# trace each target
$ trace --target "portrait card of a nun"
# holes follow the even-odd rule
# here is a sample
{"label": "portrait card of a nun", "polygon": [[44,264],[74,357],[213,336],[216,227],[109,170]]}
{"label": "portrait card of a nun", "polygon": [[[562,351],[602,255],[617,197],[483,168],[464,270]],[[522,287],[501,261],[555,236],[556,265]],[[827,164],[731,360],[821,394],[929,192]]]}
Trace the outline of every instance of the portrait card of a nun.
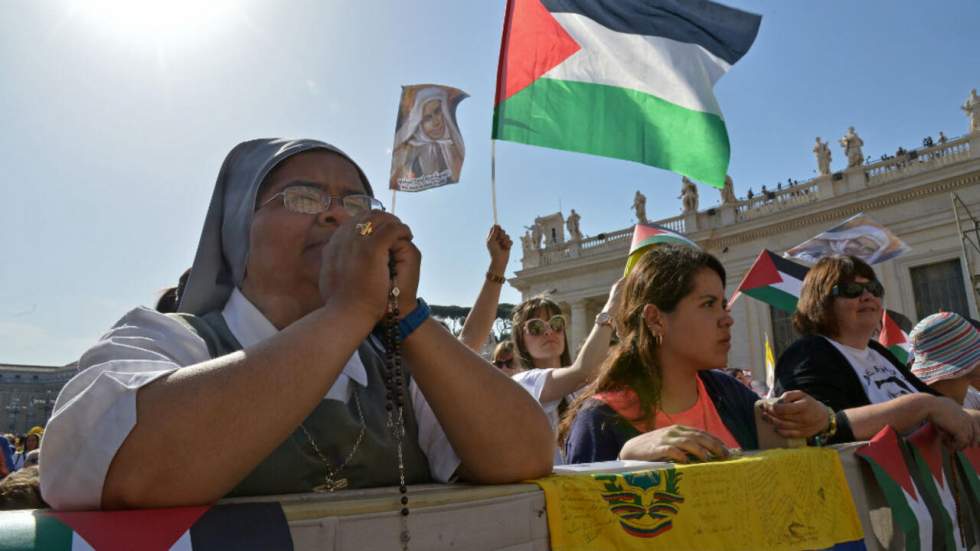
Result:
{"label": "portrait card of a nun", "polygon": [[850,255],[861,259],[870,265],[893,259],[909,251],[910,247],[889,230],[866,214],[860,213],[838,225],[788,250],[785,255],[809,263],[815,263],[825,256],[836,255]]}
{"label": "portrait card of a nun", "polygon": [[456,110],[459,103],[468,96],[464,91],[447,86],[424,84],[403,86],[396,125],[389,189],[404,191],[419,191],[458,182],[465,154],[464,143],[457,123]]}

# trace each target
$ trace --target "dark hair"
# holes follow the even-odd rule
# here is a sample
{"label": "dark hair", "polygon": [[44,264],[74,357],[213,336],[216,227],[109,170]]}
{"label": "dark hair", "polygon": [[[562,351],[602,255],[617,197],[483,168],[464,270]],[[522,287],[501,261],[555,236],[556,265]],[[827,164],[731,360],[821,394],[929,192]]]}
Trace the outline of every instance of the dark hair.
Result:
{"label": "dark hair", "polygon": [[617,327],[621,331],[620,340],[605,361],[596,380],[575,399],[559,425],[559,442],[564,444],[576,414],[585,401],[597,393],[629,389],[635,392],[639,399],[640,417],[631,421],[648,420],[654,415],[660,401],[662,378],[661,368],[657,360],[657,340],[645,323],[643,312],[645,305],[652,304],[665,313],[673,312],[681,300],[693,291],[695,278],[700,271],[707,269],[717,274],[724,286],[727,274],[720,262],[710,254],[687,247],[669,246],[656,246],[644,253],[625,280],[621,300],[621,304],[617,305]]}
{"label": "dark hair", "polygon": [[512,340],[508,339],[497,344],[492,354],[492,361],[496,361],[501,354],[506,353],[513,355],[514,345]]}
{"label": "dark hair", "polygon": [[871,281],[878,279],[872,268],[862,260],[853,256],[832,256],[823,258],[809,270],[803,282],[797,307],[792,319],[794,328],[802,335],[813,335],[838,336],[839,326],[833,310],[833,304],[835,297],[832,293],[833,286],[854,282],[857,277],[863,277]]}
{"label": "dark hair", "polygon": [[39,472],[37,466],[28,466],[12,473],[0,481],[0,510],[33,509],[42,508],[48,506],[43,500],[40,493]]}
{"label": "dark hair", "polygon": [[[535,369],[534,363],[525,343],[523,330],[525,322],[533,318],[534,314],[540,310],[545,310],[549,316],[563,314],[558,304],[546,297],[540,296],[526,300],[514,308],[512,316],[512,325],[511,336],[519,360],[525,369]],[[564,347],[561,356],[561,366],[565,367],[571,365],[571,360],[567,335],[567,326],[563,336]]]}

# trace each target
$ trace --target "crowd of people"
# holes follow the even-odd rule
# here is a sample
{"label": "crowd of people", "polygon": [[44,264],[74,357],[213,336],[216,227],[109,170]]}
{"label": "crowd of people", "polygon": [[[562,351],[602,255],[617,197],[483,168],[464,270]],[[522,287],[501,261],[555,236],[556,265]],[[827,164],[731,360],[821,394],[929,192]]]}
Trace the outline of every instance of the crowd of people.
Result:
{"label": "crowd of people", "polygon": [[969,321],[948,312],[924,319],[913,332],[914,361],[907,367],[871,338],[882,318],[884,289],[869,266],[853,256],[823,258],[807,274],[793,324],[802,337],[778,359],[773,399],[764,402],[760,428],[754,410],[759,396],[727,370],[733,323],[725,297],[726,270],[714,256],[692,247],[652,246],[625,277],[615,283],[585,342],[576,352],[570,349],[562,308],[547,297],[533,297],[514,308],[510,337],[495,348],[490,362],[477,354],[493,327],[512,241],[497,225],[486,238],[490,262],[483,285],[458,336],[436,321],[417,292],[422,257],[406,224],[384,210],[359,166],[341,150],[317,140],[271,140],[242,142],[229,153],[219,173],[193,265],[159,309],[132,309],[79,359],[79,372],[61,391],[40,448],[40,489],[46,503],[57,509],[106,509],[177,506],[212,502],[220,498],[387,486],[459,481],[483,484],[518,482],[550,474],[554,464],[629,459],[684,462],[716,459],[758,448],[760,429],[819,445],[869,438],[887,424],[905,433],[928,421],[937,425],[952,448],[980,444],[980,411],[963,406],[980,373],[980,337]]}

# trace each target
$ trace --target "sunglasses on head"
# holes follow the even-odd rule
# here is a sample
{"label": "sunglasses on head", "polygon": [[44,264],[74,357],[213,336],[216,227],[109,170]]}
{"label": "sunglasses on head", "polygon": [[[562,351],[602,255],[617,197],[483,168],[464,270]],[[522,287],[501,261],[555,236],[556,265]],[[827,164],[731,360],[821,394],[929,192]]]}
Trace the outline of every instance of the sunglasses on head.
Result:
{"label": "sunglasses on head", "polygon": [[832,295],[851,299],[860,297],[863,293],[866,290],[874,296],[880,299],[884,294],[884,288],[880,282],[876,280],[872,280],[864,283],[855,282],[845,283],[840,283],[832,288]]}
{"label": "sunglasses on head", "polygon": [[503,369],[505,368],[510,369],[513,365],[513,358],[503,360],[495,360],[492,364],[499,369]]}
{"label": "sunglasses on head", "polygon": [[545,333],[548,327],[555,333],[559,333],[564,331],[566,324],[564,316],[559,314],[552,317],[547,321],[540,319],[532,319],[525,322],[524,327],[528,334],[532,336],[539,336]]}

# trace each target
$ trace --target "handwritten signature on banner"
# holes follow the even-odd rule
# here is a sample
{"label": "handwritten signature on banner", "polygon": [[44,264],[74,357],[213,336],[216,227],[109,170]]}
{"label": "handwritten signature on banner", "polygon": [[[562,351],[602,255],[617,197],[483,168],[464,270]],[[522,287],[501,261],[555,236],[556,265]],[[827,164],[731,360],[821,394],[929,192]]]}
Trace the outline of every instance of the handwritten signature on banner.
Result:
{"label": "handwritten signature on banner", "polygon": [[536,481],[545,491],[552,548],[561,551],[615,549],[784,549],[825,548],[841,542],[859,540],[864,536],[836,451],[809,448],[798,450],[773,450],[728,461],[688,465],[623,474],[591,474],[555,475]]}

